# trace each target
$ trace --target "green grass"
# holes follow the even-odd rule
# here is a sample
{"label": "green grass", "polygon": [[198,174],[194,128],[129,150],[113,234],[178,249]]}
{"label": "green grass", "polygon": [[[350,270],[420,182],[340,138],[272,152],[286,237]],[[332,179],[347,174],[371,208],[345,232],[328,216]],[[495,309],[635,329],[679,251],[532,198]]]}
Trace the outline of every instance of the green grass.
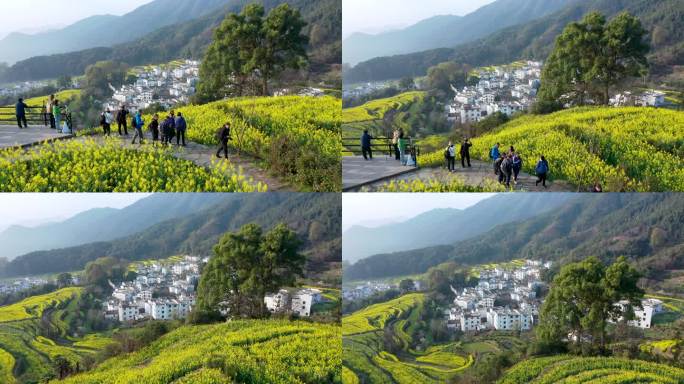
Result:
{"label": "green grass", "polygon": [[12,372],[15,364],[15,360],[13,356],[9,353],[1,349],[0,350],[0,382],[8,384],[11,384],[15,382]]}
{"label": "green grass", "polygon": [[77,287],[71,287],[43,295],[30,297],[20,302],[4,307],[0,307],[0,323],[11,322],[42,317],[43,311],[47,308],[54,307],[68,300],[78,297],[81,293],[82,289]]}

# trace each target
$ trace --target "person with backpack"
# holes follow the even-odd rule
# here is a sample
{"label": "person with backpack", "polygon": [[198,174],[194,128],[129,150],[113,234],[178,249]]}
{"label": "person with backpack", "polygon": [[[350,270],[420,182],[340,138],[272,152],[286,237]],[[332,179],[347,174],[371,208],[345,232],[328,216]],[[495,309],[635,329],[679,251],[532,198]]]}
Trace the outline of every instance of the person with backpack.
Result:
{"label": "person with backpack", "polygon": [[512,172],[512,156],[509,154],[502,158],[500,169],[500,175],[499,180],[506,185],[507,188],[510,188],[510,184]]}
{"label": "person with backpack", "polygon": [[152,120],[152,121],[149,125],[148,129],[152,134],[152,138],[153,142],[158,142],[160,133],[159,116],[158,114],[154,114]]}
{"label": "person with backpack", "polygon": [[221,152],[225,152],[224,153],[225,158],[228,158],[228,142],[231,138],[231,125],[228,121],[223,127],[218,130],[217,135],[218,140],[220,145],[216,154],[216,158],[221,158]]}
{"label": "person with backpack", "polygon": [[447,147],[446,147],[444,155],[447,163],[447,168],[449,172],[451,172],[455,171],[455,149],[454,144],[450,140]]}
{"label": "person with backpack", "polygon": [[467,163],[467,167],[470,168],[471,167],[470,154],[470,148],[474,145],[468,140],[470,139],[466,137],[462,143],[460,149],[461,161],[463,169],[464,168],[466,168],[466,161]]}
{"label": "person with backpack", "polygon": [[139,138],[139,144],[141,145],[143,144],[144,136],[143,131],[144,121],[143,119],[140,111],[137,111],[135,115],[132,120],[132,126],[133,126],[135,130],[135,134],[133,139],[132,144],[135,144],[136,140],[136,138]]}
{"label": "person with backpack", "polygon": [[162,144],[167,145],[171,145],[173,138],[175,134],[175,122],[173,114],[169,114],[166,119],[162,122],[161,126],[162,136]]}
{"label": "person with backpack", "polygon": [[361,139],[361,144],[362,154],[364,158],[364,160],[368,161],[373,159],[372,150],[372,140],[373,138],[369,133],[367,129],[366,128],[363,132]]}
{"label": "person with backpack", "polygon": [[183,116],[181,112],[178,112],[177,116],[175,120],[176,137],[177,141],[177,146],[180,146],[182,141],[182,147],[188,146],[186,144],[186,139],[187,123]]}
{"label": "person with backpack", "polygon": [[519,174],[521,171],[523,163],[521,158],[519,154],[515,152],[514,151],[512,157],[512,161],[513,179],[515,184],[517,184]]}
{"label": "person with backpack", "polygon": [[549,165],[547,161],[544,156],[541,156],[535,168],[536,176],[537,174],[538,179],[535,184],[537,187],[542,182],[543,187],[547,189],[546,182],[549,171]]}
{"label": "person with backpack", "polygon": [[116,117],[118,128],[119,135],[122,136],[122,128],[123,126],[123,131],[126,136],[128,136],[128,134],[127,127],[128,129],[127,118],[130,112],[126,109],[125,105],[122,105],[118,111]]}
{"label": "person with backpack", "polygon": [[102,127],[104,132],[104,136],[109,137],[107,136],[111,136],[111,125],[113,121],[113,117],[109,109],[108,109],[102,113],[100,119],[100,124]]}
{"label": "person with backpack", "polygon": [[504,157],[499,157],[494,163],[495,174],[496,176],[497,174],[499,183],[502,183],[503,181],[503,175],[501,171],[501,165],[504,159],[502,158]]}
{"label": "person with backpack", "polygon": [[26,116],[26,110],[28,107],[24,102],[23,98],[19,98],[15,108],[17,122],[20,129],[27,128],[28,128]]}
{"label": "person with backpack", "polygon": [[497,164],[497,159],[498,161],[501,157],[500,150],[499,152],[500,143],[497,143],[490,151],[490,158],[494,163],[494,169],[496,175],[499,171],[500,161],[498,165]]}

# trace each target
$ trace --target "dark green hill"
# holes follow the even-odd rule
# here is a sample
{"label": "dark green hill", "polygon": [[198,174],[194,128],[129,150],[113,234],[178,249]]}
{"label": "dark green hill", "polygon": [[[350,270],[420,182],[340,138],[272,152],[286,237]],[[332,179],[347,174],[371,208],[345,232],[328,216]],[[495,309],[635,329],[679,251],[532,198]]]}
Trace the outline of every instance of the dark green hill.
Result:
{"label": "dark green hill", "polygon": [[352,83],[401,78],[407,76],[424,76],[428,68],[444,61],[454,61],[475,66],[479,66],[509,63],[521,59],[545,60],[551,52],[555,39],[568,23],[579,20],[589,11],[598,10],[611,18],[624,10],[638,16],[650,34],[652,46],[650,55],[651,71],[655,73],[667,72],[671,66],[684,64],[684,3],[680,0],[580,0],[557,12],[535,20],[501,30],[481,39],[452,48],[436,49],[410,54],[376,58],[359,64],[344,73],[344,83]]}
{"label": "dark green hill", "polygon": [[430,18],[404,29],[373,35],[359,33],[349,36],[344,42],[343,62],[353,65],[377,57],[411,53],[424,51],[430,49],[452,47],[484,37],[504,28],[530,21],[542,17],[558,10],[577,0],[498,0],[462,17],[453,15],[443,15]]}
{"label": "dark green hill", "polygon": [[129,236],[108,242],[99,242],[63,249],[35,252],[18,257],[5,265],[3,276],[17,276],[52,273],[82,269],[90,261],[106,256],[130,260],[158,259],[180,254],[211,255],[212,249],[223,233],[236,230],[247,223],[255,223],[267,229],[281,222],[285,222],[301,235],[305,243],[305,252],[308,258],[307,270],[315,272],[331,270],[341,261],[341,197],[337,194],[268,193],[264,194],[243,194],[223,195],[220,202],[208,209],[183,217],[171,219]]}
{"label": "dark green hill", "polygon": [[665,278],[665,271],[673,269],[684,269],[684,258],[680,257],[684,246],[684,195],[675,193],[669,194],[616,194],[599,195],[578,195],[558,209],[527,220],[499,226],[482,235],[450,245],[390,254],[377,255],[360,261],[345,270],[345,279],[354,280],[424,273],[431,267],[447,261],[452,261],[471,265],[525,258],[551,260],[563,263],[594,255],[608,261],[623,255],[636,262],[647,277],[657,280]]}
{"label": "dark green hill", "polygon": [[46,56],[38,56],[18,62],[3,73],[0,80],[9,82],[55,78],[65,75],[74,76],[83,74],[87,66],[103,60],[121,61],[133,66],[164,63],[179,58],[188,58],[201,59],[206,48],[213,38],[213,29],[218,26],[228,13],[241,11],[244,5],[253,2],[262,3],[269,10],[285,2],[300,10],[304,18],[309,24],[306,29],[311,38],[309,53],[311,61],[311,70],[316,73],[326,73],[341,62],[341,0],[257,0],[229,0],[221,11],[216,11],[196,19],[163,27],[133,41],[121,44]]}

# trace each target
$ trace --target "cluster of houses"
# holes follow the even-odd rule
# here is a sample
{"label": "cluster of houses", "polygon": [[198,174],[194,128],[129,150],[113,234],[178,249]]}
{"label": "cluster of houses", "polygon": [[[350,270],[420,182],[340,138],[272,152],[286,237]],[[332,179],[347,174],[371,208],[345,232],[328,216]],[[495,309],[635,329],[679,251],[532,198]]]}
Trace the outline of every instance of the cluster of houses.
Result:
{"label": "cluster of houses", "polygon": [[134,69],[137,79],[134,84],[123,86],[119,89],[114,89],[113,97],[104,104],[105,108],[116,111],[122,105],[126,105],[130,110],[134,111],[146,108],[153,104],[157,103],[168,109],[180,103],[187,103],[189,99],[196,91],[196,86],[199,80],[199,70],[200,62],[195,60],[186,60],[182,62],[161,66],[152,66]]}
{"label": "cluster of houses", "polygon": [[377,293],[384,292],[396,287],[389,284],[378,282],[372,282],[371,281],[349,288],[343,286],[343,300],[350,301],[358,300],[367,298]]}
{"label": "cluster of houses", "polygon": [[292,313],[300,317],[309,317],[312,313],[312,307],[316,304],[322,302],[323,298],[320,290],[312,288],[307,288],[294,291],[290,291],[282,289],[277,293],[273,294],[269,294],[264,297],[264,302],[268,310],[272,313]]}
{"label": "cluster of houses", "polygon": [[342,95],[344,100],[365,96],[374,92],[392,87],[395,82],[391,81],[381,81],[379,82],[372,82],[361,84],[354,85],[350,87],[344,87]]}
{"label": "cluster of houses", "polygon": [[546,284],[540,280],[540,275],[543,269],[550,268],[551,264],[533,260],[526,260],[524,264],[510,268],[499,267],[485,268],[480,271],[480,279],[476,287],[457,290],[452,287],[455,296],[452,307],[445,311],[448,329],[459,329],[463,332],[468,332],[488,330],[530,330],[538,320],[541,299],[537,297],[538,289]]}
{"label": "cluster of houses", "polygon": [[17,96],[25,94],[33,90],[45,87],[49,85],[49,81],[27,81],[25,82],[21,82],[9,85],[4,85],[0,86],[0,97],[9,96]]}
{"label": "cluster of houses", "polygon": [[164,320],[181,319],[187,317],[195,304],[195,288],[200,276],[200,264],[205,263],[208,259],[195,256],[185,256],[182,260],[172,263],[164,263],[160,261],[137,265],[136,270],[137,275],[135,280],[130,282],[123,282],[118,286],[111,285],[114,289],[110,299],[105,305],[105,318],[125,322],[136,321],[146,319]]}
{"label": "cluster of houses", "polygon": [[[641,308],[635,307],[632,308],[634,315],[633,319],[627,321],[627,325],[646,329],[651,328],[653,316],[664,311],[662,301],[657,299],[650,298],[641,300]],[[624,312],[629,305],[629,301],[620,301],[615,305],[620,308],[621,312]],[[622,316],[621,318],[617,319],[618,322],[623,320]]]}
{"label": "cluster of houses", "polygon": [[617,94],[608,102],[615,107],[636,106],[647,107],[656,107],[658,108],[667,105],[666,98],[666,94],[662,92],[654,90],[650,90],[639,94],[627,91],[622,93]]}
{"label": "cluster of houses", "polygon": [[462,89],[458,89],[452,86],[455,95],[452,103],[446,106],[447,119],[451,122],[459,122],[463,124],[475,123],[497,112],[503,113],[510,116],[517,112],[526,111],[536,101],[537,92],[541,85],[542,62],[528,61],[523,65],[514,67],[510,66],[497,66],[479,70],[478,74],[479,80],[478,84],[473,86],[467,86]]}
{"label": "cluster of houses", "polygon": [[33,287],[38,286],[44,285],[48,283],[48,281],[40,278],[24,278],[20,279],[5,281],[0,281],[0,294],[10,294],[19,292],[27,290]]}

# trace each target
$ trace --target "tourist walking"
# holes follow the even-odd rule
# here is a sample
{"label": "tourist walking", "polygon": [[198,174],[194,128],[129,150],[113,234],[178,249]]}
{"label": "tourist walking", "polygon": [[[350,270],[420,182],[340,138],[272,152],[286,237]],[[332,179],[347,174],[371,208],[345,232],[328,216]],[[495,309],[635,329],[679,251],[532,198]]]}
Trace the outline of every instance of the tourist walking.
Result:
{"label": "tourist walking", "polygon": [[522,159],[518,153],[514,152],[513,153],[512,157],[512,161],[513,179],[515,184],[517,184],[518,180],[519,173],[521,172],[522,166],[523,164]]}
{"label": "tourist walking", "polygon": [[455,171],[455,149],[454,145],[450,140],[445,150],[445,157],[447,164],[447,168],[449,172],[451,172]]}
{"label": "tourist walking", "polygon": [[217,138],[219,142],[219,147],[215,157],[221,158],[221,152],[225,152],[224,153],[225,158],[228,158],[228,142],[231,138],[231,126],[228,121],[223,127],[221,127],[217,133]]}
{"label": "tourist walking", "polygon": [[537,174],[538,179],[534,185],[538,186],[540,182],[544,188],[547,188],[546,183],[548,177],[549,169],[549,164],[543,155],[541,156],[535,168],[536,176]]}
{"label": "tourist walking", "polygon": [[133,119],[132,119],[134,130],[135,128],[135,134],[133,139],[132,144],[135,144],[136,140],[136,138],[139,138],[139,144],[142,145],[144,140],[144,136],[143,132],[144,122],[140,111],[137,111]]}
{"label": "tourist walking", "polygon": [[406,150],[408,146],[408,141],[405,139],[403,131],[402,133],[401,131],[399,137],[398,141],[398,145],[400,154],[400,160],[402,165],[406,165]]}
{"label": "tourist walking", "polygon": [[508,155],[504,156],[500,168],[500,172],[501,171],[499,179],[502,183],[506,185],[507,188],[510,188],[510,184],[512,173],[512,157],[509,153]]}
{"label": "tourist walking", "polygon": [[59,103],[59,100],[55,99],[54,104],[52,109],[53,115],[53,119],[55,123],[55,127],[59,133],[62,129],[61,125],[62,109],[62,108]]}
{"label": "tourist walking", "polygon": [[373,159],[372,150],[372,141],[373,137],[369,134],[368,129],[364,130],[361,138],[361,142],[362,154],[364,158],[366,161],[371,160]]}
{"label": "tourist walking", "polygon": [[123,104],[118,111],[116,116],[116,120],[118,127],[118,132],[121,137],[122,135],[122,128],[123,126],[123,131],[126,136],[128,136],[128,134],[127,127],[128,129],[127,119],[129,112]]}
{"label": "tourist walking", "polygon": [[466,169],[466,162],[469,169],[471,167],[470,154],[470,148],[474,145],[468,140],[470,139],[466,137],[461,145],[460,151],[462,167]]}
{"label": "tourist walking", "polygon": [[105,137],[111,136],[111,125],[113,121],[113,117],[109,109],[107,109],[102,113],[100,123],[103,129],[104,135]]}
{"label": "tourist walking", "polygon": [[[19,98],[15,108],[17,122],[20,129],[24,128],[28,128],[26,116],[26,108],[29,108],[28,107],[24,102],[23,98]],[[23,128],[22,126],[23,123]]]}
{"label": "tourist walking", "polygon": [[186,138],[187,124],[181,112],[178,112],[177,116],[175,120],[176,137],[177,141],[177,146],[180,146],[182,141],[182,146],[185,147],[186,145]]}
{"label": "tourist walking", "polygon": [[149,129],[152,134],[152,138],[153,142],[158,142],[159,140],[160,129],[159,122],[159,116],[158,114],[154,114],[152,120],[152,121],[149,125]]}
{"label": "tourist walking", "polygon": [[497,143],[490,151],[490,158],[494,163],[494,169],[496,175],[499,171],[500,161],[497,165],[497,161],[501,158],[500,150],[499,152],[500,143]]}
{"label": "tourist walking", "polygon": [[398,144],[399,137],[400,135],[400,131],[398,130],[394,130],[393,133],[392,143],[393,149],[395,156],[395,160],[399,161],[400,159],[400,154]]}
{"label": "tourist walking", "polygon": [[47,112],[49,116],[51,129],[55,129],[56,127],[56,123],[54,117],[53,111],[55,102],[55,96],[53,93],[49,98],[47,106]]}

